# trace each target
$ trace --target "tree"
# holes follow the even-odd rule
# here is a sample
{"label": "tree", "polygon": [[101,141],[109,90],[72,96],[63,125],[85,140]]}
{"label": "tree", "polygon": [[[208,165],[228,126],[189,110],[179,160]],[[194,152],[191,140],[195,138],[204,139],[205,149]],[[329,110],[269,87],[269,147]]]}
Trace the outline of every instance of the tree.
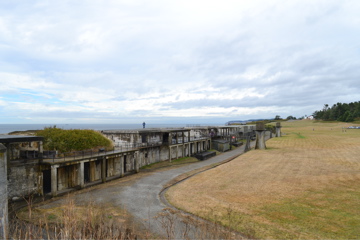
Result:
{"label": "tree", "polygon": [[276,115],[275,118],[275,120],[281,120],[281,117],[278,115]]}
{"label": "tree", "polygon": [[315,111],[313,115],[317,119],[325,120],[351,122],[359,118],[360,118],[360,101],[358,102],[352,102],[348,104],[346,103],[339,103],[335,104],[331,107],[330,108],[328,104],[324,104],[323,110]]}

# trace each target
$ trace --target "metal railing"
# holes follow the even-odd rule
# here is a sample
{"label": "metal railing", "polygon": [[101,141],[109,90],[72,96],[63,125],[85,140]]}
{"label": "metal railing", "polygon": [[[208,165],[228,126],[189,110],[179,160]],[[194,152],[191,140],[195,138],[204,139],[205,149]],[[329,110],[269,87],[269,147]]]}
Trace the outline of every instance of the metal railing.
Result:
{"label": "metal railing", "polygon": [[111,154],[124,152],[139,149],[139,148],[159,146],[162,145],[162,142],[151,142],[147,143],[121,143],[115,144],[112,150],[108,150],[104,148],[100,148],[99,150],[93,150],[75,151],[60,153],[55,152],[57,151],[45,151],[43,155],[43,160],[46,161],[59,162],[78,160],[86,158],[96,157],[101,156],[105,156]]}
{"label": "metal railing", "polygon": [[[42,156],[43,161],[48,162],[63,162],[67,161],[80,160],[86,158],[105,156],[111,154],[125,152],[142,148],[160,146],[164,144],[168,144],[168,142],[162,142],[158,142],[138,143],[116,143],[113,148],[114,149],[108,150],[102,147],[98,150],[71,151],[71,152],[58,153],[57,151],[44,151],[43,158]],[[188,138],[184,138],[184,143],[180,137],[176,143],[176,139],[172,139],[171,144],[179,144],[197,141],[198,140],[202,140],[209,139],[209,137],[205,136],[199,137],[191,137],[189,142]]]}

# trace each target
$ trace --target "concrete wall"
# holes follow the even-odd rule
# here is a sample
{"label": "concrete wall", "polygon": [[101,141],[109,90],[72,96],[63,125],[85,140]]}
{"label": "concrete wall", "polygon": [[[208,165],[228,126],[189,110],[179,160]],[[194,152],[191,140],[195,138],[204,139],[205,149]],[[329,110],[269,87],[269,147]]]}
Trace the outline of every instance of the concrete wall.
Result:
{"label": "concrete wall", "polygon": [[160,149],[160,161],[164,161],[169,160],[169,147],[167,146],[161,146]]}
{"label": "concrete wall", "polygon": [[0,145],[0,239],[6,239],[8,235],[7,233],[8,229],[8,202],[7,181],[7,160],[6,147],[1,144]]}
{"label": "concrete wall", "polygon": [[58,191],[65,189],[72,188],[78,185],[79,185],[78,178],[78,173],[77,168],[78,170],[78,164],[74,164],[74,165],[65,166],[63,167],[59,167],[57,170],[57,183]]}
{"label": "concrete wall", "polygon": [[8,183],[8,197],[11,199],[18,199],[28,195],[37,194],[41,193],[42,189],[42,172],[39,171],[39,165],[36,163],[15,163],[17,164],[12,163],[10,168],[8,170],[8,174],[9,178]]}
{"label": "concrete wall", "polygon": [[148,148],[140,150],[140,156],[139,154],[140,160],[140,167],[148,165],[156,162],[160,162],[160,147],[151,147],[153,148]]}
{"label": "concrete wall", "polygon": [[90,164],[90,182],[100,180],[101,178],[101,161],[99,160],[95,160],[97,161],[91,161]]}
{"label": "concrete wall", "polygon": [[106,137],[112,140],[116,144],[136,143],[140,143],[143,141],[138,133],[103,133]]}
{"label": "concrete wall", "polygon": [[117,156],[119,157],[116,157],[108,159],[107,164],[107,177],[110,177],[120,175],[121,171],[120,170],[121,166],[122,168],[121,163],[121,157]]}

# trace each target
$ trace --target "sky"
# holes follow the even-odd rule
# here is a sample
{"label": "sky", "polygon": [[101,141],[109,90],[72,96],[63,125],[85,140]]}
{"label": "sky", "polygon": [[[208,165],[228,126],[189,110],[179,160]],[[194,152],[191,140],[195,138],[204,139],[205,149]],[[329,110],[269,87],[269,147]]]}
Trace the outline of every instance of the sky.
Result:
{"label": "sky", "polygon": [[298,118],[312,113],[323,108],[324,104],[348,103],[360,100],[360,0],[354,0],[187,0],[65,0],[43,1],[5,0],[0,2],[0,123],[132,123],[146,121],[150,123],[220,123],[232,120],[240,120],[294,116]]}

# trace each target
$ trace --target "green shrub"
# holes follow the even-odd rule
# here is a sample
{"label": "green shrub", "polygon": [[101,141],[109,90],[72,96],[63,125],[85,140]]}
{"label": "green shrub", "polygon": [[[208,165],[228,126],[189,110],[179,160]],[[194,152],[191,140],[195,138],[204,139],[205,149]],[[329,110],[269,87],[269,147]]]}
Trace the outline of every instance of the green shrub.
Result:
{"label": "green shrub", "polygon": [[68,130],[60,129],[55,126],[46,128],[37,132],[36,135],[44,137],[44,150],[56,150],[60,152],[80,151],[90,149],[103,147],[104,148],[112,148],[112,142],[101,134],[93,130],[82,130],[76,129]]}

